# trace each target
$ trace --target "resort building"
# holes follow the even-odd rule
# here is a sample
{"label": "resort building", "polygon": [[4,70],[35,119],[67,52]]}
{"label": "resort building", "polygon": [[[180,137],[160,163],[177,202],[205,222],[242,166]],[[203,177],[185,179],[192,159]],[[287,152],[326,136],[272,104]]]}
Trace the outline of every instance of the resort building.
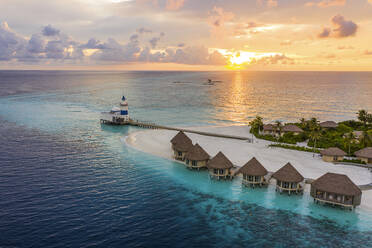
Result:
{"label": "resort building", "polygon": [[130,121],[128,110],[128,103],[124,95],[122,97],[119,107],[113,107],[110,112],[102,112],[100,121],[102,124],[117,125],[125,125],[129,123]]}
{"label": "resort building", "polygon": [[356,153],[354,153],[356,157],[362,161],[363,161],[368,164],[372,164],[372,147],[367,147],[365,148],[360,150],[355,152]]}
{"label": "resort building", "polygon": [[310,193],[316,203],[320,202],[321,203],[330,204],[352,209],[361,204],[361,200],[362,192],[359,187],[352,182],[348,176],[340,174],[332,173],[327,173],[316,180],[311,184],[311,191]]}
{"label": "resort building", "polygon": [[185,158],[186,166],[189,168],[194,169],[198,169],[206,167],[208,160],[209,162],[210,157],[208,153],[198,144],[196,143],[195,145],[191,147],[189,151],[186,153]]}
{"label": "resort building", "polygon": [[287,163],[287,164],[273,174],[272,177],[276,179],[276,191],[279,191],[280,193],[284,192],[288,192],[289,195],[293,192],[298,193],[302,193],[303,191],[303,186],[300,184],[303,182],[304,178],[290,163]]}
{"label": "resort building", "polygon": [[261,134],[266,135],[274,135],[272,136],[276,135],[276,127],[274,125],[270,124],[267,124],[263,126],[263,130],[262,130]]}
{"label": "resort building", "polygon": [[333,162],[342,161],[347,154],[342,150],[339,148],[335,147],[331,147],[324,150],[321,150],[320,153],[322,156],[323,161],[328,162]]}
{"label": "resort building", "polygon": [[221,179],[228,179],[226,178],[232,179],[233,177],[232,172],[232,168],[234,167],[231,161],[221,152],[220,152],[207,163],[207,167],[212,178]]}
{"label": "resort building", "polygon": [[328,129],[333,128],[337,128],[338,126],[338,124],[336,122],[332,121],[324,121],[326,122],[322,122],[319,124],[321,128]]}
{"label": "resort building", "polygon": [[285,135],[283,134],[288,133],[292,132],[295,135],[300,135],[298,134],[303,133],[303,130],[297,126],[292,124],[288,124],[283,127],[281,131],[281,135]]}
{"label": "resort building", "polygon": [[192,148],[193,144],[192,145],[192,140],[181,131],[171,140],[172,148],[173,152],[174,150],[174,157],[177,161],[178,160],[184,161],[186,153]]}
{"label": "resort building", "polygon": [[261,186],[267,184],[265,177],[268,173],[268,172],[260,162],[254,157],[239,169],[238,173],[240,173],[243,175],[243,179],[242,183],[247,186],[252,186],[254,187],[256,185]]}

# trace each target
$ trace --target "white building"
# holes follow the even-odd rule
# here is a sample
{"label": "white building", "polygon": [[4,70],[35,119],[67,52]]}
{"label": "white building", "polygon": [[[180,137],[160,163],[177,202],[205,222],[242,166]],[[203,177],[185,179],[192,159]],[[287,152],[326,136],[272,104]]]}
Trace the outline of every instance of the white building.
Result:
{"label": "white building", "polygon": [[123,97],[119,107],[113,107],[110,112],[103,112],[101,115],[101,123],[119,125],[127,124],[130,120],[128,110],[128,104],[126,99],[124,95]]}

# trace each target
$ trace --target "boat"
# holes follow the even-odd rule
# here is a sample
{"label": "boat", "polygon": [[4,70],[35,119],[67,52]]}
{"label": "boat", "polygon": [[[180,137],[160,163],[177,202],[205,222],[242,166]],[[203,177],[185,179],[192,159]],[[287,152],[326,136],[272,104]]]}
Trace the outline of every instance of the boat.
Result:
{"label": "boat", "polygon": [[124,125],[128,124],[130,120],[128,110],[128,103],[124,95],[123,94],[121,101],[119,105],[119,107],[113,106],[110,112],[102,112],[100,121],[102,124],[117,125]]}

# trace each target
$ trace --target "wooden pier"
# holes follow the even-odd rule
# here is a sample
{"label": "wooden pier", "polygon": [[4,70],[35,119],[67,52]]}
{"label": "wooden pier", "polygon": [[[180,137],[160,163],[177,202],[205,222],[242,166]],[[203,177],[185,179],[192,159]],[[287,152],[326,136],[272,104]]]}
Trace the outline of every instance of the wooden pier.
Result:
{"label": "wooden pier", "polygon": [[194,130],[167,126],[160,125],[150,122],[141,121],[130,119],[130,120],[126,122],[114,123],[110,121],[104,120],[100,120],[101,124],[116,125],[129,125],[143,128],[154,129],[162,129],[167,130],[182,131],[188,133],[192,133],[207,136],[215,137],[233,139],[240,140],[244,140],[252,143],[252,139],[247,137],[241,136],[230,135],[213,133],[209,132],[198,131]]}
{"label": "wooden pier", "polygon": [[188,133],[192,133],[207,136],[215,137],[232,139],[243,140],[250,142],[252,141],[252,139],[247,137],[231,135],[220,134],[208,132],[199,131],[188,129],[173,127],[158,125],[154,123],[138,121],[139,120],[129,120],[128,125],[152,129],[161,129],[178,131],[182,131]]}

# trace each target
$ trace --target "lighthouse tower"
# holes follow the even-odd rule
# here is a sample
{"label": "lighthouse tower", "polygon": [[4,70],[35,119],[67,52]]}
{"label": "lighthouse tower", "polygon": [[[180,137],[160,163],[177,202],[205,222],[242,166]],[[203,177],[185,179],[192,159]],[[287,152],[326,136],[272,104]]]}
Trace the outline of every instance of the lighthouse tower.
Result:
{"label": "lighthouse tower", "polygon": [[120,117],[124,119],[125,122],[128,122],[129,121],[128,104],[126,99],[124,95],[123,94],[120,104]]}

